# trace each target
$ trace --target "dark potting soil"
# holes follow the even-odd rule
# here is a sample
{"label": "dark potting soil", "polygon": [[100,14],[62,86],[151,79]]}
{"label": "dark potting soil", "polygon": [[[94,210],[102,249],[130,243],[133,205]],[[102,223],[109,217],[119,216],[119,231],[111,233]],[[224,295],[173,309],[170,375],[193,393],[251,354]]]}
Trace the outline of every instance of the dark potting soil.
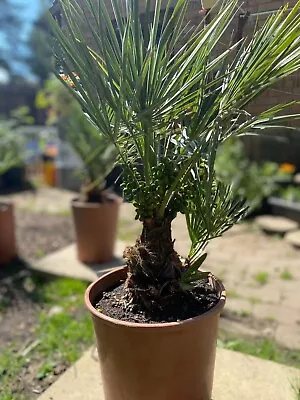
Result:
{"label": "dark potting soil", "polygon": [[78,198],[80,199],[75,199],[75,201],[78,200],[82,202],[91,203],[97,203],[103,204],[108,203],[112,203],[116,201],[116,196],[113,192],[113,191],[109,189],[104,189],[106,190],[100,191],[96,190],[89,192],[81,194],[82,195]]}
{"label": "dark potting soil", "polygon": [[178,293],[168,298],[167,305],[163,308],[158,309],[157,307],[152,311],[146,311],[136,304],[130,304],[127,298],[127,294],[124,283],[110,290],[103,293],[101,298],[94,305],[97,310],[106,315],[113,318],[124,321],[138,323],[166,323],[183,321],[200,315],[208,311],[218,303],[219,299],[219,294],[212,288],[208,282],[204,281],[200,281],[193,291],[188,293]]}

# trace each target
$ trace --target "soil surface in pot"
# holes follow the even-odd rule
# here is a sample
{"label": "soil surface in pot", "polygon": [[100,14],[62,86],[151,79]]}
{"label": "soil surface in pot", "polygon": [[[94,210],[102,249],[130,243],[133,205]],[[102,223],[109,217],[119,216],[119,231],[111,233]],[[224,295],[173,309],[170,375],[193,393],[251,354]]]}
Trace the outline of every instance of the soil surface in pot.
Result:
{"label": "soil surface in pot", "polygon": [[108,203],[112,203],[116,201],[116,195],[109,189],[102,191],[97,190],[89,191],[85,190],[83,185],[83,190],[78,199],[74,200],[77,201],[89,203],[101,203],[99,204]]}
{"label": "soil surface in pot", "polygon": [[208,281],[202,281],[199,282],[193,291],[189,293],[177,293],[169,297],[167,302],[167,306],[159,309],[156,305],[152,310],[143,310],[139,304],[130,304],[127,298],[127,294],[124,283],[110,290],[103,293],[101,298],[96,303],[95,308],[100,312],[110,317],[124,321],[138,323],[165,323],[183,321],[187,319],[195,317],[205,313],[215,306],[219,300],[219,295],[211,286]]}

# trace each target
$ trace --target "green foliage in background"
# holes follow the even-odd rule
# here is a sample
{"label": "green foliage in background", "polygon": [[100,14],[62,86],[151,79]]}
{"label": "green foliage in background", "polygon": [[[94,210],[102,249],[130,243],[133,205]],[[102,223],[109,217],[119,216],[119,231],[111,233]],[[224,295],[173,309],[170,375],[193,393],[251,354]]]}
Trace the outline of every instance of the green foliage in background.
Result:
{"label": "green foliage in background", "polygon": [[245,198],[249,207],[249,211],[252,211],[260,206],[264,198],[273,194],[277,189],[276,179],[283,174],[279,171],[279,165],[272,162],[265,162],[261,164],[251,161],[246,157],[243,144],[239,139],[232,137],[220,146],[216,159],[216,173],[218,178],[227,185],[232,185],[232,189],[234,196]]}
{"label": "green foliage in background", "polygon": [[23,146],[23,140],[20,134],[16,130],[15,122],[11,120],[0,120],[0,176],[6,172],[11,168],[23,165],[24,159],[22,154]]}
{"label": "green foliage in background", "polygon": [[290,186],[286,188],[280,190],[279,195],[281,198],[290,202],[295,202],[300,203],[300,187],[296,187]]}
{"label": "green foliage in background", "polygon": [[20,106],[12,111],[10,115],[15,124],[15,126],[20,125],[33,125],[35,121],[33,117],[30,114],[30,108],[26,105],[22,105],[24,106]]}

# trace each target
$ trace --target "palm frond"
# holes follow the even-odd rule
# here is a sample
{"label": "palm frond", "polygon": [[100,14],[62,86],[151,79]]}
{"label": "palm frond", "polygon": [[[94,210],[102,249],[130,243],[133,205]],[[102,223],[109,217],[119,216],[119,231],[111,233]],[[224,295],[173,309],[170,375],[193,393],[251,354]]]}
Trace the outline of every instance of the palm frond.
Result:
{"label": "palm frond", "polygon": [[244,200],[238,199],[233,197],[231,187],[215,180],[210,181],[208,178],[208,173],[205,173],[202,179],[198,176],[192,185],[193,189],[193,194],[190,200],[185,215],[189,234],[191,241],[191,248],[189,254],[189,259],[191,266],[198,265],[204,250],[209,241],[220,236],[228,230],[235,224],[241,220],[247,211]]}
{"label": "palm frond", "polygon": [[[210,23],[200,25],[194,30],[186,26],[185,17],[189,0],[168,1],[164,8],[161,0],[153,2],[146,0],[144,15],[141,19],[139,2],[131,0],[125,3],[120,0],[111,0],[111,11],[104,1],[82,0],[84,8],[75,0],[60,0],[66,25],[61,30],[51,16],[49,20],[56,39],[54,49],[57,59],[65,73],[71,76],[75,89],[74,94],[91,122],[117,149],[119,158],[128,173],[128,184],[130,192],[140,194],[135,203],[138,210],[145,208],[145,197],[150,204],[146,211],[138,214],[162,218],[188,208],[181,188],[191,183],[191,176],[198,167],[200,160],[207,160],[208,177],[205,186],[205,199],[200,189],[196,192],[199,198],[193,200],[200,211],[202,222],[188,211],[190,234],[197,232],[198,240],[202,243],[201,234],[207,233],[209,238],[217,235],[239,218],[239,208],[230,197],[230,188],[215,183],[214,174],[215,155],[220,144],[230,137],[257,132],[282,123],[291,118],[299,118],[299,114],[282,113],[293,104],[280,104],[256,115],[251,115],[246,111],[249,104],[267,89],[300,68],[300,0],[295,5],[290,12],[286,6],[267,19],[261,28],[256,28],[252,38],[232,44],[222,50],[217,50],[219,42],[230,27],[238,10],[238,0],[225,1]],[[166,182],[157,181],[157,170],[163,171],[168,169],[172,171]],[[81,28],[87,27],[94,41],[88,42]],[[80,76],[80,83],[72,74],[73,70]],[[158,196],[155,191],[158,185],[161,189]],[[87,18],[85,10],[89,10],[91,18]],[[223,225],[216,224],[217,217]],[[134,172],[137,163],[139,172]],[[227,211],[229,220],[224,217]],[[192,253],[198,254],[197,248]]]}

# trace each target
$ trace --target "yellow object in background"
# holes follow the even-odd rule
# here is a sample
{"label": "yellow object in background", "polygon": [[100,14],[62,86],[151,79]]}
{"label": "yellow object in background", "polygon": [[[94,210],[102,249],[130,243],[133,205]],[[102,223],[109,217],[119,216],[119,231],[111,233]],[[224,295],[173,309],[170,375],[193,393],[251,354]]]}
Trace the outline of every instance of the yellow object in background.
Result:
{"label": "yellow object in background", "polygon": [[280,172],[287,173],[287,174],[291,174],[295,173],[296,169],[296,166],[294,164],[288,163],[284,163],[280,165]]}
{"label": "yellow object in background", "polygon": [[43,169],[44,167],[44,179],[46,184],[50,186],[55,186],[56,182],[56,168],[54,160],[48,160],[50,161],[45,161],[44,164]]}

